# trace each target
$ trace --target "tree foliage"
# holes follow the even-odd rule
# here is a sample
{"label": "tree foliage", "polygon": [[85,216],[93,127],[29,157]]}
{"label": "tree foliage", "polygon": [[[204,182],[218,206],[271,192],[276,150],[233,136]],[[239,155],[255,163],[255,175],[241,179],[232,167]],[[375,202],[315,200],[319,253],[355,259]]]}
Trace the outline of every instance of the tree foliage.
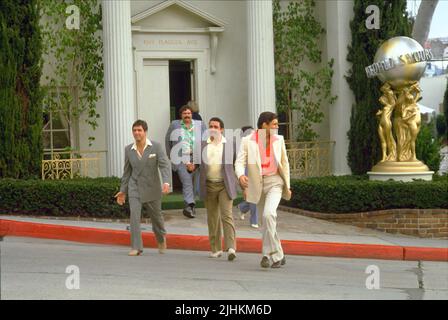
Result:
{"label": "tree foliage", "polygon": [[439,169],[441,160],[440,149],[441,145],[439,140],[436,136],[436,126],[435,121],[433,118],[429,123],[423,122],[422,123],[420,131],[416,141],[416,154],[417,158],[423,162],[428,166],[431,171],[437,172]]}
{"label": "tree foliage", "polygon": [[445,116],[446,128],[448,128],[448,82],[447,80],[447,85],[444,96],[443,105],[443,112]]}
{"label": "tree foliage", "polygon": [[[101,23],[102,19],[101,8],[97,0],[77,0],[67,1],[39,0],[42,4],[41,14],[43,29],[44,51],[49,72],[46,78],[48,82],[48,88],[45,98],[50,111],[62,112],[66,122],[72,125],[77,122],[82,114],[86,115],[86,121],[94,130],[98,125],[97,120],[99,116],[96,110],[96,104],[100,97],[99,92],[104,86],[104,77],[102,55]],[[65,12],[70,4],[79,9],[79,28],[68,28],[66,22],[73,22],[71,17],[75,12]],[[88,139],[93,142],[93,136]]]}
{"label": "tree foliage", "polygon": [[315,0],[289,1],[287,8],[283,10],[279,0],[274,0],[274,12],[273,16],[274,30],[274,41],[277,109],[281,112],[293,110],[298,110],[299,114],[297,125],[298,133],[296,139],[301,140],[313,140],[319,136],[313,128],[313,124],[322,122],[324,115],[321,107],[326,103],[332,104],[337,97],[331,95],[331,84],[333,59],[316,71],[308,70],[310,66],[314,67],[321,64],[321,53],[319,41],[325,31],[315,17]]}
{"label": "tree foliage", "polygon": [[26,178],[39,175],[42,157],[42,94],[39,83],[42,71],[41,57],[42,47],[41,34],[39,26],[39,9],[37,0],[1,0],[0,5],[0,122],[0,177]]}
{"label": "tree foliage", "polygon": [[[355,103],[352,107],[350,122],[350,129],[348,133],[349,143],[348,162],[353,174],[364,174],[368,171],[379,161],[381,152],[377,129],[378,123],[375,115],[380,107],[379,99],[381,82],[377,79],[370,79],[366,77],[365,67],[373,63],[376,51],[384,41],[397,36],[411,36],[411,24],[406,12],[406,0],[354,0],[354,17],[350,24],[352,39],[347,59],[352,65],[346,78],[355,98]],[[369,5],[376,5],[380,10],[380,29],[369,29],[365,26],[368,15],[364,12]]]}

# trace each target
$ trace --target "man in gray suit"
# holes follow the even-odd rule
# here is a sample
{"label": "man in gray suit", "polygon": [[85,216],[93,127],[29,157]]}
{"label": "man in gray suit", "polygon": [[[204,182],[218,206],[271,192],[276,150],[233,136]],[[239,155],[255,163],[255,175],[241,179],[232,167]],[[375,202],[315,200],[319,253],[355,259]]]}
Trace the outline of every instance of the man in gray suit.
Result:
{"label": "man in gray suit", "polygon": [[182,120],[173,120],[165,136],[165,141],[166,151],[171,160],[173,170],[177,173],[182,184],[182,189],[185,206],[183,213],[187,218],[195,218],[195,183],[199,176],[199,165],[201,161],[200,150],[200,143],[202,135],[206,128],[202,121],[192,119],[193,114],[191,106],[185,105],[179,110]]}
{"label": "man in gray suit", "polygon": [[[167,195],[170,191],[171,175],[171,165],[169,160],[160,144],[154,141],[150,141],[146,136],[148,128],[147,123],[142,120],[137,120],[132,127],[135,143],[125,147],[125,159],[124,172],[122,177],[120,190],[115,196],[119,205],[123,205],[128,194],[131,214],[130,220],[131,244],[132,249],[129,253],[130,256],[139,256],[143,251],[143,246],[140,226],[142,209],[149,214],[151,221],[154,234],[158,243],[159,252],[164,253],[166,249],[166,245],[164,221],[161,212],[161,201],[162,193]],[[160,180],[159,169],[162,177],[163,187]]]}
{"label": "man in gray suit", "polygon": [[222,235],[221,228],[223,228],[225,249],[228,253],[228,260],[231,261],[236,258],[236,248],[235,229],[232,212],[233,202],[237,195],[237,179],[234,171],[235,149],[233,139],[228,141],[223,135],[224,123],[220,118],[214,117],[209,120],[209,136],[207,140],[202,142],[202,160],[200,174],[200,194],[205,203],[207,210],[207,220],[209,232],[209,238],[211,250],[210,258],[219,258],[222,254]]}

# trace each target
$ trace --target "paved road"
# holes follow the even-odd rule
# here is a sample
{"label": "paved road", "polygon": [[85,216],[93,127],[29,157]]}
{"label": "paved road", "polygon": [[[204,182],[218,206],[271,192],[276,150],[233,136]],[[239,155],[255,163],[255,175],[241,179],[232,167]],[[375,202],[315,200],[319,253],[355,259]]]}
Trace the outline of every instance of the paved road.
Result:
{"label": "paved road", "polygon": [[[448,299],[448,263],[440,262],[414,262],[294,256],[288,256],[287,265],[280,269],[263,269],[259,267],[260,256],[256,254],[239,254],[235,262],[229,262],[224,258],[216,260],[208,258],[206,252],[171,250],[166,255],[160,255],[153,249],[146,249],[142,257],[127,257],[128,247],[92,245],[81,244],[63,241],[9,237],[0,242],[1,254],[1,299],[8,299],[225,299],[444,299]],[[380,289],[366,289],[366,269],[370,264],[379,267],[379,279]],[[80,276],[79,289],[69,290],[66,286],[67,277],[73,278],[73,273],[66,273],[66,267],[73,264],[79,268]]]}

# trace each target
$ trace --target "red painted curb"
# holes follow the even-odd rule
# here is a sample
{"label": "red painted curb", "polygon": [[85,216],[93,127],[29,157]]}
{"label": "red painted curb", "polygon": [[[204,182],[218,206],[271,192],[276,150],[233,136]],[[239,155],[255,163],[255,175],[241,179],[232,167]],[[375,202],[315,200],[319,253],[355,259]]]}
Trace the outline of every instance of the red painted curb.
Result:
{"label": "red painted curb", "polygon": [[399,260],[403,260],[403,247],[398,246],[363,244],[342,243],[320,242],[295,241],[289,240],[282,240],[282,246],[285,252],[289,254],[298,255],[324,256],[331,257],[361,258],[374,259]]}
{"label": "red painted curb", "polygon": [[[317,242],[289,240],[282,240],[283,249],[286,254],[297,255],[377,259],[396,260],[415,260],[448,261],[448,248],[430,248],[410,247],[364,244]],[[0,219],[0,236],[17,236],[54,239],[88,243],[130,246],[130,235],[128,231],[57,225]],[[173,249],[209,251],[209,243],[208,236],[169,234],[167,238],[168,248]],[[243,238],[237,238],[237,248],[238,252],[260,253],[262,248],[261,239]],[[153,248],[158,247],[153,233],[142,232],[144,246]]]}
{"label": "red painted curb", "polygon": [[412,247],[404,247],[404,260],[410,260],[412,261],[417,260],[440,261],[448,261],[448,248],[432,248]]}
{"label": "red painted curb", "polygon": [[59,225],[25,222],[6,220],[0,220],[0,236],[17,236],[41,238],[55,239],[88,243],[106,244],[129,245],[130,241],[128,232],[115,230],[101,229]]}

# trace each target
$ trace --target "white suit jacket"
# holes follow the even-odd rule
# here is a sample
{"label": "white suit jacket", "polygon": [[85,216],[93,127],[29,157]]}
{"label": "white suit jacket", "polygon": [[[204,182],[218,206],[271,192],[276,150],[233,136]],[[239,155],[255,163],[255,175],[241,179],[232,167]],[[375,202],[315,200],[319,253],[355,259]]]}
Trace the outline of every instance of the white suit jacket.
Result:
{"label": "white suit jacket", "polygon": [[[258,203],[261,196],[263,182],[262,177],[261,158],[258,144],[254,138],[253,133],[241,139],[240,148],[235,163],[235,171],[238,179],[243,175],[245,175],[245,170],[247,167],[248,174],[247,172],[249,182],[248,184],[246,201],[252,203]],[[284,181],[282,196],[285,200],[290,200],[289,190],[290,188],[290,169],[284,139],[282,135],[275,135],[276,139],[273,143],[274,156],[278,167],[278,172]]]}

